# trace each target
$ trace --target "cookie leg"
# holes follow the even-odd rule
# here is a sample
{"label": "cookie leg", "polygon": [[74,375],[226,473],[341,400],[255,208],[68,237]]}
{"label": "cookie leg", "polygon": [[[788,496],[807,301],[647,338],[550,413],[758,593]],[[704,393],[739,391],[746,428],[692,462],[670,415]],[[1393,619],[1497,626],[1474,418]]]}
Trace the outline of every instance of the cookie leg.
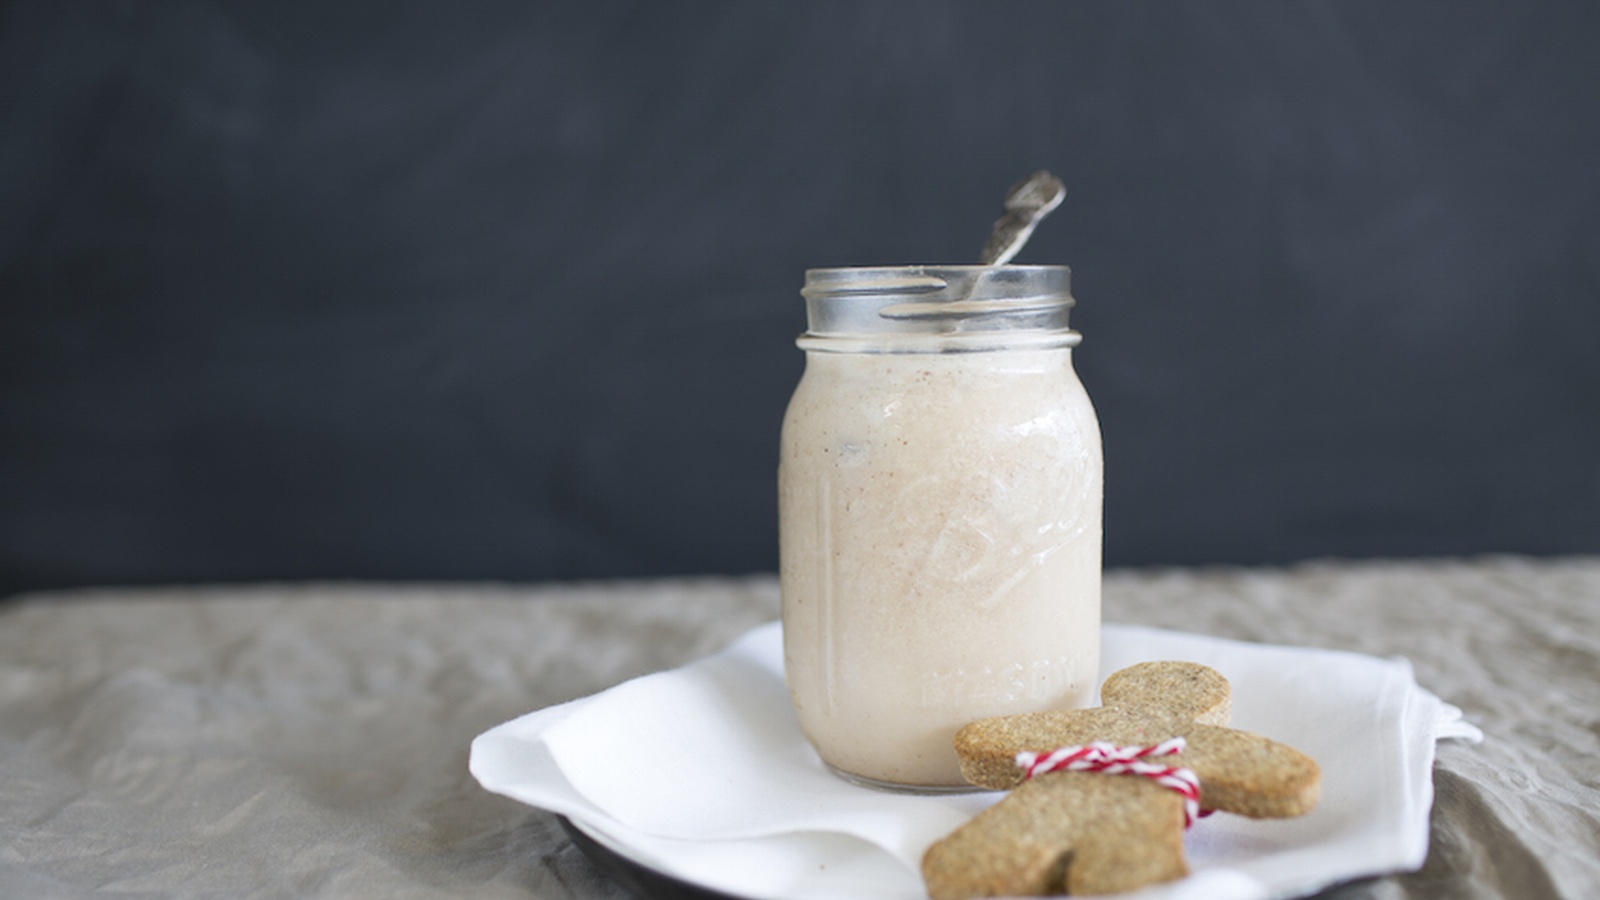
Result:
{"label": "cookie leg", "polygon": [[1182,796],[1145,779],[1090,775],[1116,784],[1116,789],[1128,798],[1114,818],[1106,817],[1103,827],[1085,828],[1077,835],[1074,858],[1066,869],[1063,893],[1078,895],[1100,895],[1122,893],[1155,884],[1180,879],[1189,874],[1184,855],[1184,817]]}
{"label": "cookie leg", "polygon": [[1077,826],[1071,786],[1061,784],[1068,779],[1045,776],[1022,785],[960,829],[930,847],[921,861],[924,880],[931,900],[965,900],[984,897],[1044,895],[1063,891],[1065,866],[1070,857]]}
{"label": "cookie leg", "polygon": [[924,880],[932,900],[966,900],[983,897],[1116,892],[1184,876],[1182,799],[1172,792],[1142,779],[1086,773],[1056,772],[1031,780],[927,851],[922,862]]}

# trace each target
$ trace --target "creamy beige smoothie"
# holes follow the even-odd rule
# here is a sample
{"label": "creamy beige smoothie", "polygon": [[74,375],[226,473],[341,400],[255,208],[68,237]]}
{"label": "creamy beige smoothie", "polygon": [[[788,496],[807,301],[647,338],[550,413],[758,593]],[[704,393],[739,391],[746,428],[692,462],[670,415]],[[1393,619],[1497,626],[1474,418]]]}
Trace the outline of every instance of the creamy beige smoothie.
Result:
{"label": "creamy beige smoothie", "polygon": [[1049,348],[925,353],[807,353],[806,368],[784,420],[779,474],[781,571],[786,672],[801,726],[827,764],[847,775],[900,785],[963,786],[950,740],[958,727],[979,717],[1091,704],[1099,657],[1102,460],[1096,415],[1072,368],[1070,347]]}

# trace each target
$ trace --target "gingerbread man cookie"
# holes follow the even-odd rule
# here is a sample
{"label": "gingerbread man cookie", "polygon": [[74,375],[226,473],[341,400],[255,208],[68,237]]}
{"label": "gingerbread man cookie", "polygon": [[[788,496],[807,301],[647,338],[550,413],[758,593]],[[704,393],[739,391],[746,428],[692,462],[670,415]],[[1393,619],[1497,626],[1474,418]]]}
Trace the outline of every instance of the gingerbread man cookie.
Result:
{"label": "gingerbread man cookie", "polygon": [[923,877],[933,900],[1025,895],[1117,893],[1186,876],[1182,833],[1197,809],[1227,811],[1255,818],[1292,817],[1308,812],[1317,802],[1321,773],[1314,761],[1292,748],[1251,733],[1228,728],[1230,687],[1218,671],[1193,663],[1159,662],[1135,665],[1113,674],[1101,688],[1102,707],[998,717],[971,723],[956,733],[955,744],[965,778],[981,787],[1013,790],[1008,796],[929,849],[922,860]]}

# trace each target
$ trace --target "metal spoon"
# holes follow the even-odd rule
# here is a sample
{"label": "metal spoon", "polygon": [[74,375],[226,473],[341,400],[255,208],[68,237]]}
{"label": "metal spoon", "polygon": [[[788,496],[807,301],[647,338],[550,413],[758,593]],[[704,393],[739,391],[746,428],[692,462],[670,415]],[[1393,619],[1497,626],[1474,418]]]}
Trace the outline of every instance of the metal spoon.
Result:
{"label": "metal spoon", "polygon": [[997,220],[981,254],[981,263],[986,266],[1005,265],[1020,251],[1041,219],[1061,204],[1067,192],[1061,180],[1047,171],[1040,170],[1014,185],[1008,192],[1004,201],[1005,214]]}

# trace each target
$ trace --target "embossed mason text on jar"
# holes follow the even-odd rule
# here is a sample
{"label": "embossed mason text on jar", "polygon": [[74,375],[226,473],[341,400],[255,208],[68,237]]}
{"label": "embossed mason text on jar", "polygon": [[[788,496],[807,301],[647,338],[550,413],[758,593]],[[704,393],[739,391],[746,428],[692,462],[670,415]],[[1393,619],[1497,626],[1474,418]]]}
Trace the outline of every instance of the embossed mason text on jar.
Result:
{"label": "embossed mason text on jar", "polygon": [[955,729],[975,718],[1091,703],[1099,658],[1102,468],[1099,429],[1092,406],[1073,369],[1068,269],[1054,266],[815,269],[806,274],[808,330],[799,340],[807,366],[785,415],[779,468],[780,558],[786,675],[802,728],[825,762],[842,776],[864,783],[915,791],[963,787],[951,741]]}

